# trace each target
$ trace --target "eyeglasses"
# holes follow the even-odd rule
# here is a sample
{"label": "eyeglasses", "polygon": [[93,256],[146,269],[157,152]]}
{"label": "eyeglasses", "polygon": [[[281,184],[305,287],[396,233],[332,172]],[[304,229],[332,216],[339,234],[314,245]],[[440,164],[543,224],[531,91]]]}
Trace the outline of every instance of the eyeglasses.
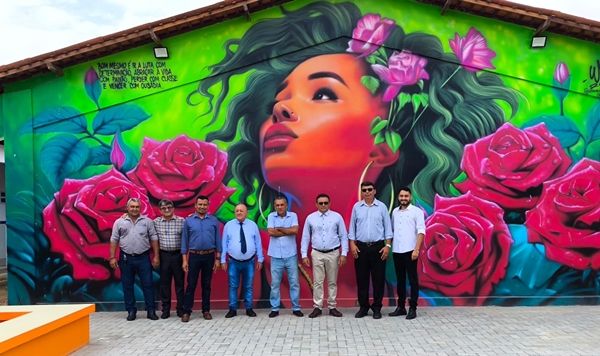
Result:
{"label": "eyeglasses", "polygon": [[364,192],[370,192],[374,190],[374,188],[362,188],[361,191]]}
{"label": "eyeglasses", "polygon": [[318,202],[319,205],[324,206],[328,205],[330,203],[328,202],[324,202],[320,201],[322,202]]}
{"label": "eyeglasses", "polygon": [[173,209],[173,206],[164,206],[159,209],[161,210],[169,210]]}

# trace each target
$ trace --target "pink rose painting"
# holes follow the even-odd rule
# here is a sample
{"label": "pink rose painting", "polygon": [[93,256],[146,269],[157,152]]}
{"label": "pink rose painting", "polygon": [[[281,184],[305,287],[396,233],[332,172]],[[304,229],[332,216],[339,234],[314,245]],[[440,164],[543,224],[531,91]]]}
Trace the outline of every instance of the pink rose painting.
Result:
{"label": "pink rose painting", "polygon": [[528,242],[544,244],[546,257],[551,260],[570,267],[581,270],[590,268],[596,270],[600,270],[600,162],[585,158],[580,161],[564,176],[545,182],[543,186],[543,191],[538,203],[534,208],[526,213],[526,225],[528,229]]}
{"label": "pink rose painting", "polygon": [[486,39],[482,35],[481,33],[474,28],[470,28],[466,36],[461,38],[458,33],[456,33],[454,39],[449,40],[450,47],[465,70],[472,72],[476,72],[485,69],[492,69],[496,68],[492,65],[491,61],[496,55],[496,53],[488,47]]}
{"label": "pink rose painting", "polygon": [[50,241],[52,251],[63,254],[65,260],[72,265],[74,279],[107,280],[111,275],[111,270],[106,260],[109,256],[109,250],[111,231],[114,223],[126,210],[126,204],[129,198],[138,198],[141,202],[141,214],[154,218],[155,214],[148,200],[145,189],[136,185],[128,180],[124,175],[113,169],[105,173],[84,180],[66,179],[61,189],[55,194],[54,199],[43,211],[44,226],[43,230]]}
{"label": "pink rose painting", "polygon": [[429,75],[424,68],[428,64],[426,59],[403,50],[402,52],[394,52],[389,59],[388,67],[378,64],[372,65],[372,69],[380,78],[384,82],[388,85],[383,95],[383,101],[392,101],[398,94],[403,86],[415,85],[420,79],[429,79]]}
{"label": "pink rose painting", "polygon": [[379,14],[367,14],[358,21],[357,25],[352,34],[353,39],[349,41],[347,52],[359,54],[359,57],[365,57],[376,51],[385,41],[389,36],[395,25],[394,21],[386,18],[382,18]]}
{"label": "pink rose painting", "polygon": [[199,195],[208,196],[210,201],[209,212],[214,213],[235,190],[225,186],[222,182],[227,170],[227,154],[217,148],[215,144],[200,141],[181,135],[172,140],[159,142],[146,138],[142,148],[142,154],[138,165],[126,175],[134,182],[148,191],[149,195],[153,200],[168,199],[173,201],[179,215],[185,216],[194,212],[195,199]]}
{"label": "pink rose painting", "polygon": [[426,220],[426,232],[418,262],[419,282],[421,286],[441,293],[449,297],[459,297],[454,300],[454,305],[481,305],[492,291],[495,284],[504,278],[507,268],[512,240],[509,230],[503,219],[503,210],[495,204],[468,193],[456,198],[444,198],[437,196],[435,200],[435,212]]}
{"label": "pink rose painting", "polygon": [[495,202],[506,209],[532,209],[538,201],[543,182],[563,175],[571,164],[571,160],[563,150],[557,138],[550,133],[544,123],[522,130],[507,122],[494,133],[473,143],[465,146],[461,167],[466,173],[468,177],[465,181],[456,185],[457,189],[464,193],[469,192],[481,198]]}

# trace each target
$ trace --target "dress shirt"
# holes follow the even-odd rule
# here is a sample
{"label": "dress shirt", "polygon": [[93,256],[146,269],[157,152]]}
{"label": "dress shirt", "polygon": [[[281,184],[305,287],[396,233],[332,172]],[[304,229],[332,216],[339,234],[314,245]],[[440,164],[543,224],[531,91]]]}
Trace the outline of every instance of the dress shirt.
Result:
{"label": "dress shirt", "polygon": [[181,249],[181,238],[182,230],[184,223],[185,219],[181,217],[173,215],[171,219],[166,219],[162,216],[158,217],[154,220],[154,225],[159,238],[159,245],[161,250],[168,251],[177,251]]}
{"label": "dress shirt", "polygon": [[[296,233],[291,235],[287,235],[276,237],[271,236],[268,251],[269,256],[277,258],[288,258],[297,255]],[[287,211],[283,217],[279,216],[276,212],[272,212],[268,215],[267,224],[267,228],[289,228],[294,226],[298,226],[298,219],[296,213]]]}
{"label": "dress shirt", "polygon": [[226,223],[223,229],[221,263],[226,263],[226,256],[229,255],[237,260],[246,260],[256,255],[261,264],[264,260],[260,233],[256,223],[246,218],[243,223],[243,227],[247,248],[246,254],[241,253],[240,234],[240,223],[236,218]]}
{"label": "dress shirt", "polygon": [[410,203],[406,209],[395,208],[392,213],[393,237],[393,253],[403,253],[415,250],[417,238],[417,234],[425,234],[424,212],[421,209],[411,204]]}
{"label": "dress shirt", "polygon": [[356,203],[353,208],[352,211],[348,236],[349,240],[357,240],[363,242],[374,242],[386,239],[392,239],[392,235],[391,222],[387,207],[384,203],[374,198],[373,204],[369,205],[363,200]]}
{"label": "dress shirt", "polygon": [[129,216],[118,218],[114,223],[111,238],[111,242],[115,242],[119,244],[120,249],[127,254],[140,254],[149,250],[151,246],[149,240],[156,241],[159,239],[155,229],[153,221],[149,218],[145,216],[139,216],[135,222],[132,221]]}
{"label": "dress shirt", "polygon": [[301,250],[302,258],[306,258],[308,254],[308,245],[312,240],[312,248],[321,251],[333,249],[337,247],[341,247],[341,256],[347,256],[348,250],[348,238],[345,224],[341,215],[333,211],[329,210],[324,213],[317,211],[308,215],[304,224],[301,243]]}
{"label": "dress shirt", "polygon": [[186,254],[189,249],[198,250],[203,250],[216,249],[216,251],[220,253],[222,249],[222,244],[219,232],[218,220],[213,215],[207,214],[202,219],[196,212],[194,214],[185,219],[182,234],[181,253]]}

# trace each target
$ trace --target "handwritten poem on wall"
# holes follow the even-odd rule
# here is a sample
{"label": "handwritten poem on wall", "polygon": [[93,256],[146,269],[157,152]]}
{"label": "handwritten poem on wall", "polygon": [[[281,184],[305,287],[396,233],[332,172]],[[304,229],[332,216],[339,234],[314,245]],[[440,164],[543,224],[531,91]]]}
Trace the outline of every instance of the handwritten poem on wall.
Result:
{"label": "handwritten poem on wall", "polygon": [[116,90],[131,89],[158,89],[169,83],[177,82],[178,78],[168,66],[167,62],[161,61],[129,61],[125,62],[101,62],[97,63],[97,69],[101,84],[103,89],[112,89]]}

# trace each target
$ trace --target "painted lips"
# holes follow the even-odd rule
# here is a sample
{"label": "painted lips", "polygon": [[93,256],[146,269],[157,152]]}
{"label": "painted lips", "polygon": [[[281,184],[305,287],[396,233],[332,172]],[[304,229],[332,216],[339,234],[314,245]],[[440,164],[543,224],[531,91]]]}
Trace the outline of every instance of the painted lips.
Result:
{"label": "painted lips", "polygon": [[263,143],[263,149],[265,153],[281,152],[286,149],[291,142],[298,137],[293,131],[284,125],[279,123],[275,123],[266,131]]}

